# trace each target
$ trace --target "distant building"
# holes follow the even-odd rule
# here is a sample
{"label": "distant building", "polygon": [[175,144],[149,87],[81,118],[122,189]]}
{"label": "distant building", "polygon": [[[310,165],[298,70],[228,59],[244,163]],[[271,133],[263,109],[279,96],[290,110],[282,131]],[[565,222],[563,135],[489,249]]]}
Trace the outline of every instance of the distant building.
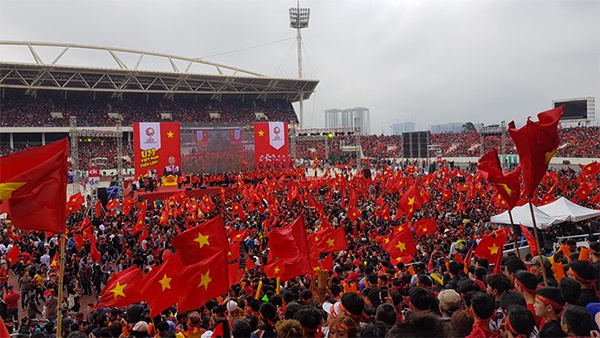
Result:
{"label": "distant building", "polygon": [[400,135],[405,132],[414,132],[415,130],[415,123],[413,122],[406,122],[402,123],[396,123],[392,125],[392,135]]}
{"label": "distant building", "polygon": [[[447,133],[459,133],[464,131],[463,125],[464,125],[468,122],[455,122],[451,123],[439,124],[434,125],[430,125],[430,131],[432,134]],[[483,127],[483,123],[474,123],[474,127],[478,130],[479,130]]]}
{"label": "distant building", "polygon": [[370,112],[368,108],[360,107],[343,109],[334,108],[325,110],[325,124],[326,128],[355,128],[360,127],[360,135],[366,135],[370,133]]}

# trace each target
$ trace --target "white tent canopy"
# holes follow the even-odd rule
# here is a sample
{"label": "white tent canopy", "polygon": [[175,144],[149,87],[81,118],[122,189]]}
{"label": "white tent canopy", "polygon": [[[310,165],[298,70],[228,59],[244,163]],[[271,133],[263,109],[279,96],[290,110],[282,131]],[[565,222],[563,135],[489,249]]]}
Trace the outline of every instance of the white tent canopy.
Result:
{"label": "white tent canopy", "polygon": [[553,202],[543,206],[541,206],[538,208],[547,214],[556,218],[566,218],[566,221],[577,222],[600,216],[600,210],[596,210],[581,206],[574,203],[564,197],[560,197],[560,198]]}
{"label": "white tent canopy", "polygon": [[[534,206],[533,206],[537,227],[539,229],[544,229],[556,224],[564,222],[568,217],[560,217],[552,216]],[[515,226],[516,225],[522,224],[533,229],[533,224],[529,204],[524,204],[526,205],[519,206],[512,209],[512,215]],[[511,224],[508,210],[498,215],[492,216],[490,220],[492,223],[505,224]]]}

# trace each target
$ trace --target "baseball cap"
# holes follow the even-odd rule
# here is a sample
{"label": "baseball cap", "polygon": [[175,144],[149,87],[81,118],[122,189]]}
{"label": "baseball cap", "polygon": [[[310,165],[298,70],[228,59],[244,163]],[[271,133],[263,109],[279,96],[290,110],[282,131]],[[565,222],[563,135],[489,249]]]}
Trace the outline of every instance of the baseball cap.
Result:
{"label": "baseball cap", "polygon": [[334,319],[338,317],[340,313],[339,306],[340,306],[340,302],[332,303],[327,301],[322,304],[322,307],[324,311]]}
{"label": "baseball cap", "polygon": [[[525,262],[526,265],[530,266],[535,265],[539,265],[541,266],[540,262],[540,258],[539,255],[535,255],[529,262]],[[550,260],[546,257],[543,257],[542,255],[542,261],[543,261],[546,268],[551,268],[551,264]]]}
{"label": "baseball cap", "polygon": [[462,301],[460,296],[455,290],[451,289],[446,289],[441,291],[438,295],[438,299],[440,303],[441,308],[445,310],[457,309],[460,308],[461,302]]}

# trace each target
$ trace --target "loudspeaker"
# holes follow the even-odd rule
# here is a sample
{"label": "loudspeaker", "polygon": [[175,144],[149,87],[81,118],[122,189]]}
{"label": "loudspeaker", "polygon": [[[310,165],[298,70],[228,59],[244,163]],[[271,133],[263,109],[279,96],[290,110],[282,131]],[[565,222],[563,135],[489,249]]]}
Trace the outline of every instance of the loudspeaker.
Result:
{"label": "loudspeaker", "polygon": [[370,179],[371,177],[371,170],[369,168],[365,168],[364,170],[363,168],[363,175],[366,179]]}
{"label": "loudspeaker", "polygon": [[106,188],[102,187],[104,188],[99,188],[97,189],[98,193],[98,198],[101,202],[103,206],[107,206],[106,205],[108,201],[108,197],[107,193]]}

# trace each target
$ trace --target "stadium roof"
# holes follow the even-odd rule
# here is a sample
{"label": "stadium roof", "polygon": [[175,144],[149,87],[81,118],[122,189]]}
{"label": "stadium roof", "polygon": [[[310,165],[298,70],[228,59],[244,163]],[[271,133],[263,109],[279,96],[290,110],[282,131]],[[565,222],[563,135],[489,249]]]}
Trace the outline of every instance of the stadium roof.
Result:
{"label": "stadium roof", "polygon": [[[30,90],[48,90],[129,93],[191,94],[207,96],[214,99],[228,98],[233,99],[283,99],[293,102],[300,100],[300,92],[304,93],[304,99],[308,99],[319,82],[319,80],[270,77],[262,74],[197,58],[192,58],[152,52],[129,49],[73,44],[14,41],[0,41],[0,48],[4,50],[2,58],[8,57],[6,51],[10,48],[23,51],[33,59],[29,60],[22,56],[16,61],[0,60],[0,88],[14,88]],[[54,52],[50,62],[41,58],[41,50],[46,52]],[[76,61],[84,65],[75,65],[72,54],[80,54],[86,53],[85,57],[79,57]]]}

